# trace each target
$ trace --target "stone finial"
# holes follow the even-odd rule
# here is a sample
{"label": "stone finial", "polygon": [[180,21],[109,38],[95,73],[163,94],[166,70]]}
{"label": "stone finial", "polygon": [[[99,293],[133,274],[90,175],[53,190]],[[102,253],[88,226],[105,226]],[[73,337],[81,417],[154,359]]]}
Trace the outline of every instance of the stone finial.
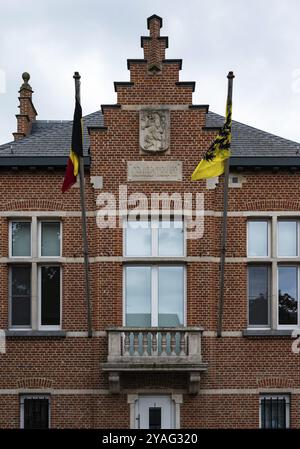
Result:
{"label": "stone finial", "polygon": [[20,90],[25,89],[33,91],[32,90],[32,89],[30,85],[29,84],[30,74],[28,72],[24,72],[22,75],[23,83],[20,89]]}

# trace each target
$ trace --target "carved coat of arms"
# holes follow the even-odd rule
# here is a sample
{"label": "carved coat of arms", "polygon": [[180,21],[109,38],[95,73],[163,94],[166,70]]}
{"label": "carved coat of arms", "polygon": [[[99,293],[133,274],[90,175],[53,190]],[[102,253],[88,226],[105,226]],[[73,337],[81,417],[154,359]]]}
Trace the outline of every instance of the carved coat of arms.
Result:
{"label": "carved coat of arms", "polygon": [[165,151],[169,148],[170,132],[170,110],[140,110],[140,144],[141,148],[145,151],[152,152],[161,152]]}

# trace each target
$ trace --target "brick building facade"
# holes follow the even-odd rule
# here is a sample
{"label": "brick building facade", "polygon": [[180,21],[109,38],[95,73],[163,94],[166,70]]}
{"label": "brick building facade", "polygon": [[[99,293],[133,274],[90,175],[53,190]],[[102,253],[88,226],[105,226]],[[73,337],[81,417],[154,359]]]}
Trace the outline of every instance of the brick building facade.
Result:
{"label": "brick building facade", "polygon": [[[0,230],[0,277],[1,281],[0,324],[6,335],[6,347],[0,355],[0,427],[105,428],[170,428],[300,427],[300,355],[292,352],[291,332],[299,327],[299,221],[300,217],[299,144],[278,137],[237,122],[233,122],[232,157],[230,161],[228,240],[225,274],[225,292],[222,337],[217,337],[223,178],[190,183],[190,175],[223,124],[224,118],[210,111],[208,105],[193,105],[192,98],[195,82],[178,81],[182,60],[164,58],[169,38],[160,35],[162,19],[154,15],[147,20],[149,35],[141,37],[144,59],[129,59],[130,82],[115,82],[117,104],[103,105],[101,110],[84,117],[86,191],[92,306],[93,337],[88,339],[84,285],[84,269],[81,230],[80,194],[77,184],[63,196],[61,188],[71,136],[72,121],[37,121],[28,74],[24,74],[19,98],[20,110],[13,142],[0,146]],[[127,195],[142,194],[150,201],[151,194],[190,194],[196,207],[196,194],[204,200],[204,217],[198,217],[204,232],[201,238],[187,238],[188,217],[149,215],[125,228],[129,214],[120,203],[120,186]],[[116,227],[100,228],[98,211],[103,210],[105,193],[116,200],[117,209],[122,211]]]}

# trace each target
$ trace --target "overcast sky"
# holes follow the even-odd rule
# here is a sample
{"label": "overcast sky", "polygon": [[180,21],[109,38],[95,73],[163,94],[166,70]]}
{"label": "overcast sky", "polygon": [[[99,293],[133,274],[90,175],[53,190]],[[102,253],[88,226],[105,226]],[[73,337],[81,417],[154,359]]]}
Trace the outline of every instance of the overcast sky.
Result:
{"label": "overcast sky", "polygon": [[233,70],[236,76],[234,84],[233,115],[234,119],[287,138],[300,142],[300,0],[81,0],[0,0],[0,144],[12,140],[11,133],[17,129],[15,115],[18,111],[18,91],[22,81],[21,74],[27,70],[31,76],[30,83],[35,91],[33,100],[38,113],[38,119],[71,119],[74,105],[73,71],[79,71],[82,76],[82,104],[84,115],[93,112],[103,104],[117,102],[112,81],[128,81],[130,76],[126,66],[126,58],[143,58],[139,36],[148,34],[146,18],[155,13],[163,18],[162,35],[169,35],[169,47],[166,58],[183,58],[181,80],[196,81],[194,103],[209,104],[212,111],[223,114],[226,96],[227,72]]}

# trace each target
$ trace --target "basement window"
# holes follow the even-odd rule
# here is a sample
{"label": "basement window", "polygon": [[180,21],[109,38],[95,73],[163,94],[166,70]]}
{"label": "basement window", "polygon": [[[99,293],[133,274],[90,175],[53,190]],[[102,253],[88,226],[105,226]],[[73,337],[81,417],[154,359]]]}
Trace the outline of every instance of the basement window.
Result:
{"label": "basement window", "polygon": [[284,395],[268,394],[266,395],[261,395],[260,400],[260,428],[271,429],[280,429],[289,428],[290,422],[290,399],[289,395]]}
{"label": "basement window", "polygon": [[20,398],[20,427],[23,429],[46,429],[50,427],[50,400],[49,396],[41,395],[22,395]]}

